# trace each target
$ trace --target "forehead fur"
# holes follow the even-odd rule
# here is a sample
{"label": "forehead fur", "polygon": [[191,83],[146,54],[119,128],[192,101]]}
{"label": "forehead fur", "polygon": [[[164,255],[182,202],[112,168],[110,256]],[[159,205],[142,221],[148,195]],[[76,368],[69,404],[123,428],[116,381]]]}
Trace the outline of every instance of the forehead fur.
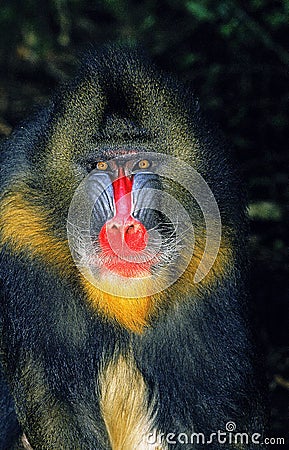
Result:
{"label": "forehead fur", "polygon": [[196,112],[196,104],[192,97],[187,96],[184,89],[173,79],[161,73],[135,50],[130,50],[113,47],[103,50],[99,53],[90,53],[82,64],[78,74],[72,83],[63,87],[54,98],[55,108],[53,135],[53,142],[54,148],[60,147],[70,154],[76,152],[83,151],[84,145],[101,146],[104,142],[108,142],[112,145],[123,144],[132,140],[137,144],[144,142],[148,145],[158,145],[161,152],[173,154],[190,154],[197,141],[193,128],[193,117]]}

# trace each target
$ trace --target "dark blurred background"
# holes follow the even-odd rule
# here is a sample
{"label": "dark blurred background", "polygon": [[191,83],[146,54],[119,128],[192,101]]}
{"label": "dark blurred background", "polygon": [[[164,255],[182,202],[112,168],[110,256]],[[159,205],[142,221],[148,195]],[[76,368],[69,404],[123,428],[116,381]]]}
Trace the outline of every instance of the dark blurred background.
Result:
{"label": "dark blurred background", "polygon": [[90,43],[124,42],[143,45],[161,68],[174,73],[190,84],[200,100],[201,106],[226,135],[236,156],[248,191],[251,228],[251,283],[252,301],[256,316],[256,326],[264,349],[271,414],[270,436],[286,437],[288,443],[279,447],[289,449],[289,310],[288,295],[289,289],[288,232],[289,222],[288,207],[289,199],[288,178],[289,156],[288,146],[289,86],[289,1],[251,0],[244,2],[233,0],[144,0],[140,1],[126,0],[83,1],[75,0],[47,0],[43,2],[32,0],[10,0],[0,2],[0,133],[4,136],[9,134],[14,125],[27,116],[36,106],[44,103],[57,84],[73,72],[80,51]]}

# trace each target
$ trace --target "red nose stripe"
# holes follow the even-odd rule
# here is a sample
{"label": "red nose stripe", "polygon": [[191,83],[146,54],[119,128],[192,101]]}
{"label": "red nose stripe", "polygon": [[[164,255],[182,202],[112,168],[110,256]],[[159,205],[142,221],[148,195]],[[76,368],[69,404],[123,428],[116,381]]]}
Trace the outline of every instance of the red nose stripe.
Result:
{"label": "red nose stripe", "polygon": [[115,217],[126,219],[130,216],[131,212],[132,204],[132,197],[131,192],[132,194],[133,177],[130,178],[125,176],[122,176],[113,181],[113,185],[114,199],[116,210]]}

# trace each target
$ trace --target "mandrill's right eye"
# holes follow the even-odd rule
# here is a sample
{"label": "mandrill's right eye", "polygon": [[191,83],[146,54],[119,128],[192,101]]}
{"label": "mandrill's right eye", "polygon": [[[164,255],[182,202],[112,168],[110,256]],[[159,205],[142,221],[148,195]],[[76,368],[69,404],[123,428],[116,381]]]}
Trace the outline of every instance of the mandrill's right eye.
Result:
{"label": "mandrill's right eye", "polygon": [[100,171],[104,171],[108,170],[109,167],[107,162],[103,161],[99,161],[99,162],[92,161],[87,164],[87,171],[90,172],[96,169]]}
{"label": "mandrill's right eye", "polygon": [[108,165],[105,161],[101,161],[97,163],[96,166],[97,169],[102,171],[107,170],[108,166]]}

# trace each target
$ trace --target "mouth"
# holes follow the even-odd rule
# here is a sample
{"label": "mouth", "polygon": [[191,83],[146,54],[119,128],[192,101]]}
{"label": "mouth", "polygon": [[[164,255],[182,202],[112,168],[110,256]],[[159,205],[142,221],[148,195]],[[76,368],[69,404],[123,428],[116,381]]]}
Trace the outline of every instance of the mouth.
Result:
{"label": "mouth", "polygon": [[139,278],[151,276],[153,269],[159,261],[160,258],[158,254],[152,253],[146,246],[142,250],[138,250],[130,248],[125,241],[119,241],[115,240],[107,243],[104,245],[103,240],[100,246],[100,251],[97,258],[100,275],[106,276],[107,271],[125,278]]}
{"label": "mouth", "polygon": [[122,259],[117,255],[112,256],[107,256],[100,255],[99,261],[101,261],[100,268],[100,275],[105,276],[109,272],[122,277],[127,278],[141,278],[149,276],[152,274],[151,270],[151,266],[152,266],[151,262],[147,263],[142,263],[130,262]]}

